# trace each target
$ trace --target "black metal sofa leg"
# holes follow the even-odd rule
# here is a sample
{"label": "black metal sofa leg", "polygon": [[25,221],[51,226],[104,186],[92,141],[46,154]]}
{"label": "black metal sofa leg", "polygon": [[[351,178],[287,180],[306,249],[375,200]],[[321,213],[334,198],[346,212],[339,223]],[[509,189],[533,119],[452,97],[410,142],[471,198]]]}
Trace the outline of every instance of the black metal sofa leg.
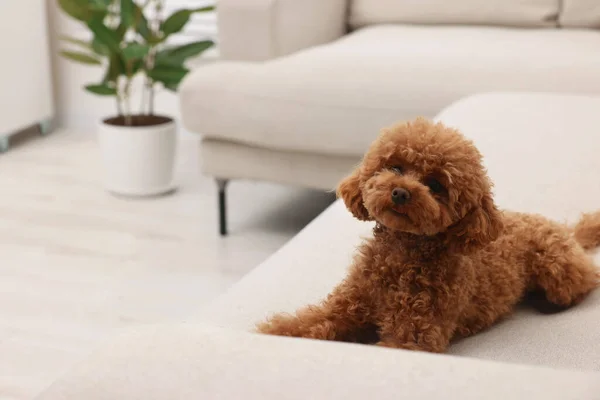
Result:
{"label": "black metal sofa leg", "polygon": [[227,185],[229,181],[225,179],[215,179],[218,187],[218,196],[219,218],[219,231],[221,236],[225,236],[228,234],[227,229],[226,191]]}

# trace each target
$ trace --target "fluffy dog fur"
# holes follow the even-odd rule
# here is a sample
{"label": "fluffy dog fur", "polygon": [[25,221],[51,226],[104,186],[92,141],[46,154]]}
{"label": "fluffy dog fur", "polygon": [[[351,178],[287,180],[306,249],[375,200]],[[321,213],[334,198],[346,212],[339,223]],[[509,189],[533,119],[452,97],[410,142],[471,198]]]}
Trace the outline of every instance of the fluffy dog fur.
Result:
{"label": "fluffy dog fur", "polygon": [[[321,304],[304,307],[294,315],[279,314],[258,325],[258,331],[269,334],[331,340],[373,343],[388,347],[438,352],[444,352],[453,338],[472,335],[488,327],[511,311],[528,292],[543,291],[548,302],[563,307],[574,305],[599,284],[598,273],[584,250],[600,245],[600,213],[585,216],[574,229],[539,216],[499,211],[493,201],[490,182],[482,163],[482,157],[474,145],[455,130],[423,119],[413,122],[400,124],[384,131],[371,146],[359,167],[338,186],[338,194],[355,217],[365,221],[376,221],[373,237],[362,244],[346,277]],[[409,191],[410,199],[404,204],[392,201],[392,192],[396,187]]]}

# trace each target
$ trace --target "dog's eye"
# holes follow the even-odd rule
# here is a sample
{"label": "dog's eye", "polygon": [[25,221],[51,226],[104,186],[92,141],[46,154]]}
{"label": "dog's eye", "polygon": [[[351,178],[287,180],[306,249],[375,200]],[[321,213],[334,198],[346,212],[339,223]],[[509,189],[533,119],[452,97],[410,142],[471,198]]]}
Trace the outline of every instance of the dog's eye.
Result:
{"label": "dog's eye", "polygon": [[390,169],[394,172],[401,175],[403,174],[403,168],[400,166],[392,166]]}
{"label": "dog's eye", "polygon": [[428,180],[427,178],[426,184],[432,192],[437,194],[442,193],[445,189],[443,185],[437,180],[433,178],[429,178]]}

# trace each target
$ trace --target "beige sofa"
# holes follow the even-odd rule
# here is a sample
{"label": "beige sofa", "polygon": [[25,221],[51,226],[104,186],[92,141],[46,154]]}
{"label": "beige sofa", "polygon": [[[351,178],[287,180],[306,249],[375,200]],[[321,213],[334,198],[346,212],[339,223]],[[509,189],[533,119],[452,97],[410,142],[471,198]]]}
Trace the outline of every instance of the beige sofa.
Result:
{"label": "beige sofa", "polygon": [[[355,221],[339,200],[284,247],[196,316],[181,324],[138,328],[103,345],[39,397],[43,400],[181,399],[282,400],[326,399],[363,400],[367,399],[458,400],[591,400],[600,398],[600,289],[576,307],[558,314],[544,315],[522,306],[514,316],[473,337],[453,343],[447,355],[437,355],[351,344],[266,336],[250,333],[255,323],[277,311],[293,311],[301,306],[322,299],[343,277],[360,238],[370,235],[372,224]],[[500,207],[527,212],[538,212],[560,221],[575,222],[580,213],[600,209],[600,186],[598,182],[600,137],[597,133],[600,122],[600,97],[506,93],[479,95],[462,100],[445,109],[437,118],[459,128],[477,144],[485,156],[484,161],[495,184],[496,201]],[[600,265],[600,253],[595,260]]]}
{"label": "beige sofa", "polygon": [[441,109],[464,96],[481,92],[508,90],[600,94],[600,30],[600,1],[591,0],[219,0],[219,46],[223,61],[194,71],[183,83],[180,96],[183,121],[188,130],[202,134],[201,159],[203,172],[219,181],[222,216],[221,232],[225,233],[225,189],[227,181],[233,179],[257,179],[329,190],[358,160],[380,128],[399,120],[422,116],[433,117]]}

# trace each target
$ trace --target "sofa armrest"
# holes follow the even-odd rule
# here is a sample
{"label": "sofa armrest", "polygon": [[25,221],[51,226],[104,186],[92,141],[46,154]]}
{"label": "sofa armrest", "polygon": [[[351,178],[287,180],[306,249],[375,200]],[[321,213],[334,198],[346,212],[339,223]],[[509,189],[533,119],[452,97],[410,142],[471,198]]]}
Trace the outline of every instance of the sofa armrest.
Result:
{"label": "sofa armrest", "polygon": [[309,47],[335,40],[346,33],[347,0],[220,0],[217,7],[219,38],[219,49],[221,57],[226,60],[261,61],[285,55]]}
{"label": "sofa armrest", "polygon": [[600,388],[600,374],[591,372],[564,371],[513,364],[505,364],[458,357],[380,348],[373,346],[266,336],[199,325],[183,324],[172,326],[140,328],[103,346],[62,380],[57,382],[37,399],[44,400],[68,400],[79,399],[94,400],[233,399],[258,400],[279,399],[294,400],[313,399],[377,400],[395,399],[471,399],[510,400],[552,399],[569,400],[597,398]]}

